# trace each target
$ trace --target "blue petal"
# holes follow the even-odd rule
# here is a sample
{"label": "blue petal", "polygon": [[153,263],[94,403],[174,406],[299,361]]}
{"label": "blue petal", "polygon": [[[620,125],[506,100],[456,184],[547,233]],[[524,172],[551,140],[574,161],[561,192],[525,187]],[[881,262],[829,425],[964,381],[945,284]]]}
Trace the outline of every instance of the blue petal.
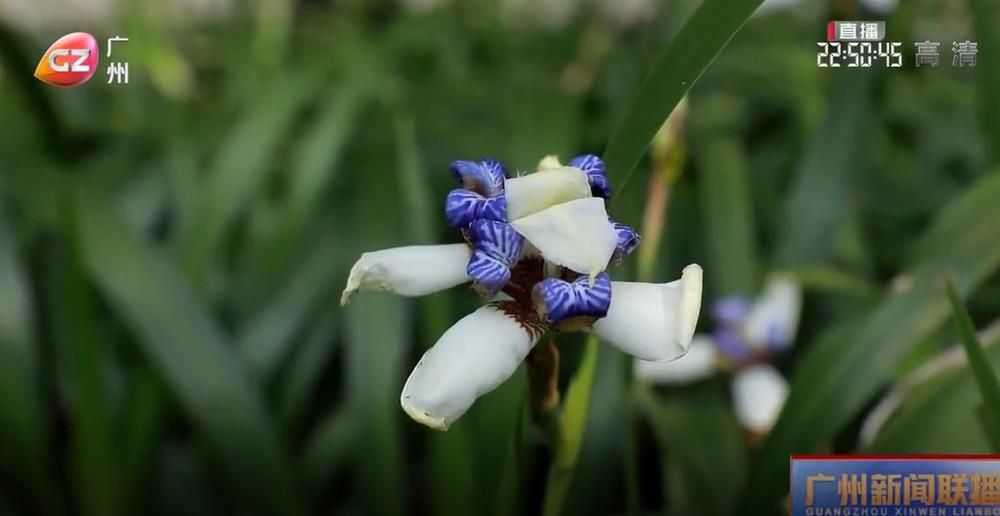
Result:
{"label": "blue petal", "polygon": [[490,198],[503,192],[504,184],[507,174],[505,167],[497,160],[490,158],[477,162],[460,160],[452,163],[450,169],[453,178],[465,188]]}
{"label": "blue petal", "polygon": [[712,316],[718,325],[727,328],[734,328],[742,323],[749,313],[751,308],[749,300],[742,296],[731,296],[720,300],[715,303],[712,308]]}
{"label": "blue petal", "polygon": [[491,179],[491,183],[496,189],[497,193],[503,191],[504,181],[508,176],[508,172],[505,166],[499,161],[493,158],[484,158],[480,163]]}
{"label": "blue petal", "polygon": [[767,336],[765,343],[768,349],[778,352],[786,350],[791,343],[791,336],[787,327],[783,325],[773,323],[768,326]]}
{"label": "blue petal", "polygon": [[638,246],[641,241],[641,236],[635,230],[628,226],[612,221],[612,224],[617,234],[617,241],[616,248],[612,256],[613,263],[619,263],[625,256],[629,254]]}
{"label": "blue petal", "polygon": [[580,169],[589,175],[593,174],[606,175],[605,164],[601,158],[592,154],[587,154],[578,156],[572,159],[569,164],[571,166]]}
{"label": "blue petal", "polygon": [[477,193],[463,189],[454,189],[447,195],[445,213],[450,226],[458,228],[465,227],[473,221],[479,219],[485,219],[506,222],[507,214],[506,196],[502,193],[494,197],[484,197]]}
{"label": "blue petal", "polygon": [[593,196],[600,197],[607,199],[611,197],[611,185],[606,176],[588,175],[588,179],[591,186],[591,191]]}
{"label": "blue petal", "polygon": [[729,330],[719,330],[713,333],[713,339],[717,347],[722,354],[729,358],[729,360],[737,364],[743,363],[750,358],[750,350],[745,342],[735,331]]}
{"label": "blue petal", "polygon": [[606,174],[605,164],[602,159],[595,155],[588,154],[575,157],[570,161],[569,166],[575,167],[581,170],[587,175],[592,191],[592,195],[608,199],[611,195],[611,186]]}
{"label": "blue petal", "polygon": [[554,323],[574,316],[587,316],[599,318],[606,316],[610,305],[611,297],[611,282],[609,277],[605,272],[596,277],[594,285],[590,285],[589,278],[585,276],[581,276],[571,283],[557,278],[548,278],[534,286],[533,295],[540,306],[541,316],[547,323]]}
{"label": "blue petal", "polygon": [[489,250],[491,254],[504,259],[512,266],[516,263],[522,252],[524,239],[513,227],[506,223],[492,220],[480,219],[471,223],[468,229],[468,236],[474,247]]}
{"label": "blue petal", "polygon": [[502,260],[495,257],[486,250],[478,248],[474,249],[467,267],[467,275],[473,279],[475,285],[483,290],[487,297],[493,296],[507,284],[511,277],[511,268]]}
{"label": "blue petal", "polygon": [[510,279],[511,270],[522,254],[524,238],[509,225],[503,222],[484,219],[477,219],[469,225],[468,236],[473,246],[473,252],[467,267],[467,273],[477,286],[481,287],[487,295],[493,295],[504,287]]}

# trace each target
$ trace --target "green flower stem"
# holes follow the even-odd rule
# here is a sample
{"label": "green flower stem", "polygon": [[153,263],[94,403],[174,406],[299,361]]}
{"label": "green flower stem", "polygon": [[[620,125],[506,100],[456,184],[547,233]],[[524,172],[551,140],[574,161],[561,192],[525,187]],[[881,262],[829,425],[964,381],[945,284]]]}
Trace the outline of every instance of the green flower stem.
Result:
{"label": "green flower stem", "polygon": [[[560,417],[545,425],[548,435],[558,438],[553,443],[555,455],[550,469],[542,514],[553,516],[560,514],[578,457],[596,371],[597,342],[594,336],[587,341],[584,359],[567,393],[565,406]],[[683,127],[687,112],[687,103],[682,101],[664,123],[653,142],[653,168],[642,233],[645,245],[652,249],[639,256],[639,280],[652,281],[660,249],[659,242],[663,231],[671,190],[683,167],[685,152],[682,135]],[[625,466],[628,511],[633,514],[638,511],[639,499],[635,445],[629,432],[627,436]],[[627,397],[625,412],[628,421],[632,420],[631,402]]]}
{"label": "green flower stem", "polygon": [[533,423],[541,428],[545,435],[546,443],[553,450],[557,449],[561,435],[561,427],[558,412],[560,404],[560,395],[558,387],[560,356],[554,340],[550,339],[537,344],[525,360],[528,382],[528,407]]}
{"label": "green flower stem", "polygon": [[686,161],[687,150],[684,137],[685,125],[688,113],[688,103],[686,95],[677,106],[654,137],[651,146],[651,157],[653,161],[641,231],[643,241],[638,250],[638,277],[640,281],[650,281],[661,250],[660,242],[667,219],[668,207],[673,186],[680,176]]}
{"label": "green flower stem", "polygon": [[542,512],[544,516],[557,516],[561,513],[564,501],[569,490],[582,442],[589,409],[589,404],[597,368],[598,342],[596,337],[590,336],[587,340],[582,360],[577,372],[570,384],[559,419],[560,427],[559,438],[547,479]]}
{"label": "green flower stem", "polygon": [[[651,158],[653,162],[641,232],[643,243],[639,248],[638,279],[645,282],[653,281],[661,250],[660,244],[666,223],[672,188],[682,173],[686,158],[686,147],[684,138],[685,124],[688,112],[688,103],[686,95],[677,106],[654,137],[651,146]],[[637,457],[638,451],[633,432],[626,433],[626,441],[624,462],[625,474],[626,506],[628,514],[638,514],[640,499]],[[635,420],[635,387],[633,382],[632,391],[625,401],[625,412],[630,423]],[[626,361],[625,375],[631,375],[631,361]]]}

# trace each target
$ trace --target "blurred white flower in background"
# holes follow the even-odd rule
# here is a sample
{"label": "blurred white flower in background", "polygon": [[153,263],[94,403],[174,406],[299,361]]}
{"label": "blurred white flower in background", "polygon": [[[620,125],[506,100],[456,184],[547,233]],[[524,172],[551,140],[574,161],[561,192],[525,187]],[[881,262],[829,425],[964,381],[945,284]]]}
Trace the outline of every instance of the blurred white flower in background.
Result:
{"label": "blurred white flower in background", "polygon": [[732,372],[732,395],[736,417],[742,426],[752,434],[763,435],[770,431],[788,395],[788,383],[772,363],[786,352],[794,342],[801,310],[801,286],[786,276],[775,276],[766,285],[762,294],[752,304],[744,297],[732,297],[720,300],[713,307],[712,316],[717,328],[712,334],[699,334],[695,336],[687,355],[671,362],[655,362],[636,360],[634,366],[636,377],[653,384],[670,385],[685,384],[708,377],[719,370]]}

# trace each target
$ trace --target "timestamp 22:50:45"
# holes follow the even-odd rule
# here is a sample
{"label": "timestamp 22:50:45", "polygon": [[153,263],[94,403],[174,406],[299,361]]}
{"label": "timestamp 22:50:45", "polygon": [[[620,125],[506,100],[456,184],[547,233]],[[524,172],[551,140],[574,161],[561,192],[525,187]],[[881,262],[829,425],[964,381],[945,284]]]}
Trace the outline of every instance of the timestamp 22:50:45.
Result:
{"label": "timestamp 22:50:45", "polygon": [[903,58],[901,48],[903,43],[895,42],[818,42],[817,67],[871,67],[877,64],[882,64],[888,68],[894,68],[901,67]]}

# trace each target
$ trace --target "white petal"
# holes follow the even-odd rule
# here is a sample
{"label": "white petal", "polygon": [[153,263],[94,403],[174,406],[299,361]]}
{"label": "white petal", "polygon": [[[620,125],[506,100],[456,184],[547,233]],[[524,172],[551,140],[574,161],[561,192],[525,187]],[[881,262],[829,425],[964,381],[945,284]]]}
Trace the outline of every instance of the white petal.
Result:
{"label": "white petal", "polygon": [[681,279],[669,283],[657,284],[612,281],[612,298],[608,315],[594,323],[593,330],[598,336],[632,356],[645,360],[658,361],[675,359],[687,352],[692,340],[700,311],[702,288],[702,268],[695,263],[684,268]]}
{"label": "white petal", "polygon": [[732,387],[736,416],[743,427],[757,434],[766,434],[775,423],[788,395],[789,387],[787,382],[779,371],[768,365],[755,365],[738,372],[733,381]]}
{"label": "white petal", "polygon": [[519,177],[507,179],[505,183],[505,191],[507,206],[508,220],[515,220],[564,202],[575,199],[591,197],[591,190],[587,176],[581,170],[574,167],[561,167],[554,169],[546,169]]}
{"label": "white petal", "polygon": [[400,400],[403,408],[414,420],[435,429],[445,430],[458,418],[463,415],[478,397],[493,390],[513,374],[524,359],[540,335],[541,331],[530,332],[513,318],[492,305],[486,305],[460,320],[442,335],[436,344],[426,352],[411,373],[404,386]]}
{"label": "white petal", "polygon": [[752,346],[764,346],[774,335],[790,344],[794,340],[798,325],[801,309],[801,288],[798,283],[786,277],[778,276],[770,280],[765,287],[764,291],[755,302],[744,324],[743,330],[746,340]]}
{"label": "white petal", "polygon": [[617,234],[608,218],[603,198],[589,197],[584,199],[577,199],[554,206],[511,222],[511,226],[535,246],[545,259],[583,274],[597,274],[605,269],[615,249],[617,242]]}
{"label": "white petal", "polygon": [[355,291],[362,289],[382,290],[405,296],[418,296],[425,295],[461,284],[470,280],[465,272],[471,253],[467,244],[462,244],[409,246],[364,253],[352,268],[341,298],[341,305],[347,304]]}
{"label": "white petal", "polygon": [[693,339],[687,353],[674,361],[660,361],[634,360],[634,373],[637,378],[653,383],[671,385],[689,383],[707,377],[715,370],[716,364],[717,347],[711,337],[707,335],[696,335]]}

